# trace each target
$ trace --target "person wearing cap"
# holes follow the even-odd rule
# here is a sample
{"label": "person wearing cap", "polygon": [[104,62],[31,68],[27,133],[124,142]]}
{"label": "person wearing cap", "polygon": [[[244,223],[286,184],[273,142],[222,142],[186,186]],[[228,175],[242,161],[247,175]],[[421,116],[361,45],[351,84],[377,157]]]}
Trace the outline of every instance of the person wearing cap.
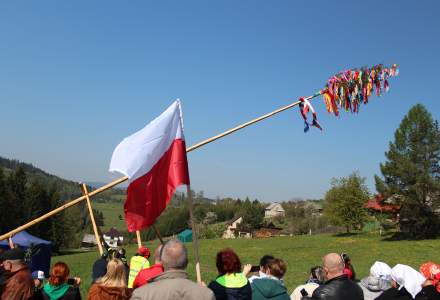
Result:
{"label": "person wearing cap", "polygon": [[143,246],[138,249],[138,250],[136,254],[132,257],[130,261],[128,283],[128,288],[133,288],[133,284],[136,277],[141,270],[151,267],[149,262],[148,259],[150,256],[150,252],[148,248]]}
{"label": "person wearing cap", "polygon": [[6,272],[9,272],[10,277],[9,277],[4,286],[1,296],[1,300],[22,300],[33,299],[34,291],[34,284],[29,269],[24,261],[25,253],[21,248],[14,248],[7,251],[3,254],[3,266]]}
{"label": "person wearing cap", "polygon": [[162,248],[162,244],[160,244],[156,249],[154,255],[154,265],[146,269],[141,270],[136,277],[133,283],[133,289],[139,288],[140,287],[146,284],[153,279],[159,275],[164,271],[160,256],[160,253]]}
{"label": "person wearing cap", "polygon": [[0,296],[7,281],[12,275],[10,272],[5,270],[3,266],[3,261],[4,261],[3,257],[3,253],[6,252],[2,249],[0,249],[1,253],[0,254]]}

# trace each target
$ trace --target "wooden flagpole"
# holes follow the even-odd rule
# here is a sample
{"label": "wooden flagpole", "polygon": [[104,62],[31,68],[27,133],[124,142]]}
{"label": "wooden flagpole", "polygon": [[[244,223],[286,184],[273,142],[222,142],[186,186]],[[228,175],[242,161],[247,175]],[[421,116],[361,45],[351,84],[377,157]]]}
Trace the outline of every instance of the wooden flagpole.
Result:
{"label": "wooden flagpole", "polygon": [[98,230],[98,229],[94,216],[93,211],[86,184],[82,182],[81,186],[83,194],[86,198],[90,219],[91,220],[94,233],[97,244],[99,251],[100,255],[104,254],[103,253],[103,248],[101,242],[100,236]]}
{"label": "wooden flagpole", "polygon": [[157,238],[158,238],[162,245],[164,245],[164,242],[162,237],[159,231],[155,225],[154,223],[152,226],[152,227],[154,230],[156,234]]}
{"label": "wooden flagpole", "polygon": [[140,233],[139,229],[138,231],[137,229],[136,233],[138,248],[142,247],[142,243]]}
{"label": "wooden flagpole", "polygon": [[189,210],[191,223],[192,233],[192,239],[194,251],[195,260],[196,264],[195,263],[197,281],[199,284],[202,282],[200,268],[199,251],[198,236],[198,232],[196,223],[194,217],[194,211],[193,200],[190,185],[187,185],[187,191]]}
{"label": "wooden flagpole", "polygon": [[[300,101],[297,101],[285,106],[284,106],[264,115],[242,124],[235,127],[215,136],[205,140],[190,147],[185,150],[188,152],[190,152],[199,148],[207,144],[231,134],[246,127],[256,123],[273,116],[279,113],[299,105]],[[64,210],[69,207],[73,206],[86,199],[86,196],[81,196],[43,215],[0,236],[0,241],[8,238],[19,232],[20,232],[52,216]],[[125,176],[108,183],[108,184],[89,193],[89,197],[93,196],[113,187],[129,179]],[[322,94],[322,92],[320,91],[315,94],[304,99],[310,100]]]}

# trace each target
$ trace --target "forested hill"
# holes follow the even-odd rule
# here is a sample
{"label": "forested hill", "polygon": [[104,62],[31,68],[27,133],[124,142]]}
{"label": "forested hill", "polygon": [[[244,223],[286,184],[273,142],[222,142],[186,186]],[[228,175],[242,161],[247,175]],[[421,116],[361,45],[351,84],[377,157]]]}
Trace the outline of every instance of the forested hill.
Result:
{"label": "forested hill", "polygon": [[[79,183],[50,174],[28,163],[21,162],[17,160],[0,157],[0,168],[2,168],[6,176],[20,167],[23,169],[27,177],[27,183],[29,184],[35,181],[39,183],[39,184],[48,188],[55,189],[58,193],[61,200],[68,200],[73,199],[82,195],[80,185]],[[93,200],[97,202],[122,202],[125,196],[125,189],[119,188],[113,188],[105,192],[94,196]],[[88,190],[91,191],[95,189],[95,187],[88,185]]]}
{"label": "forested hill", "polygon": [[[82,195],[80,184],[48,173],[30,164],[0,157],[0,207],[5,208],[0,213],[0,227],[1,233],[5,233],[38,217]],[[88,210],[84,202],[74,206],[29,228],[29,232],[44,239],[52,241],[55,249],[62,248],[78,247],[85,232],[91,232],[91,227]],[[114,188],[93,197],[93,202],[116,202],[121,203],[125,196],[125,190]],[[94,209],[94,214],[98,224],[102,226],[104,221],[103,213]],[[94,190],[90,186],[89,191]]]}

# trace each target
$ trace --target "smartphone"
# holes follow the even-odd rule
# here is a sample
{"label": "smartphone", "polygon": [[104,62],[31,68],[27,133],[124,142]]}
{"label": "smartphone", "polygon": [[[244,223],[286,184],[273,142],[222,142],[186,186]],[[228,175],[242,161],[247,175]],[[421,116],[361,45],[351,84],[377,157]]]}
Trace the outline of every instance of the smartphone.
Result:
{"label": "smartphone", "polygon": [[260,266],[252,266],[250,272],[256,272],[260,271]]}
{"label": "smartphone", "polygon": [[75,285],[76,283],[76,282],[75,278],[68,278],[67,283],[69,285]]}
{"label": "smartphone", "polygon": [[303,297],[307,297],[308,296],[308,292],[303,288],[300,292]]}

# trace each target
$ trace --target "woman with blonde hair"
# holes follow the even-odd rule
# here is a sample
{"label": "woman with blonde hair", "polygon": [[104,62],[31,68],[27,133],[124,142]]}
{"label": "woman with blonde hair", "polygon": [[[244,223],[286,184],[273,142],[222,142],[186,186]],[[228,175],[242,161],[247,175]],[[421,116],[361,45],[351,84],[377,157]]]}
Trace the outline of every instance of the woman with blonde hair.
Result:
{"label": "woman with blonde hair", "polygon": [[107,267],[107,271],[105,275],[96,281],[96,283],[91,286],[88,296],[88,300],[128,300],[131,296],[131,291],[127,287],[126,275],[125,266],[123,262],[119,259],[113,258],[108,262]]}

